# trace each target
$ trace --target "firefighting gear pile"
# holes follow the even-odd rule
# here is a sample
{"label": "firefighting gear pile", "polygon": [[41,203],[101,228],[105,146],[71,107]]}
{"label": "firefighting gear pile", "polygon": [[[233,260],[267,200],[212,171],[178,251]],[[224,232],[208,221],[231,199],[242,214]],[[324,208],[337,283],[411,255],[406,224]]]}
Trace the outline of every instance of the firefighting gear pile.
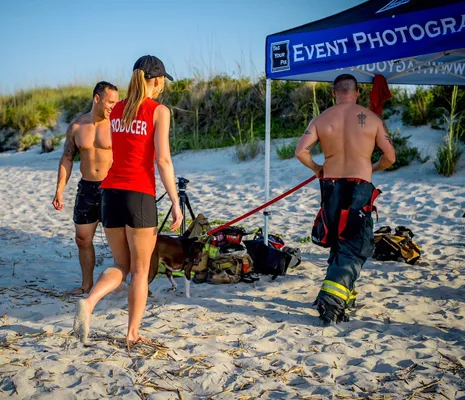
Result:
{"label": "firefighting gear pile", "polygon": [[214,284],[236,283],[240,281],[250,282],[259,279],[253,272],[253,262],[247,251],[246,247],[242,243],[242,238],[245,232],[242,228],[232,227],[228,227],[212,235],[203,238],[204,246],[202,256],[199,264],[194,267],[194,276],[193,281],[197,283],[207,282]]}

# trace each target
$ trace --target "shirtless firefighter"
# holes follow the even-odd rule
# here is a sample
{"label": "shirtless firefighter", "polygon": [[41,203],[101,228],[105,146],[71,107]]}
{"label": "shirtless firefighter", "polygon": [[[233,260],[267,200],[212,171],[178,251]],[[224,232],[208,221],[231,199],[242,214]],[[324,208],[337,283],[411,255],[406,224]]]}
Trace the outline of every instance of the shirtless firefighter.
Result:
{"label": "shirtless firefighter", "polygon": [[[324,324],[338,323],[348,320],[345,311],[353,302],[356,294],[354,286],[364,264],[373,253],[374,247],[373,221],[371,215],[374,210],[373,202],[380,191],[376,189],[371,182],[373,173],[387,168],[395,162],[395,151],[383,121],[376,114],[357,104],[359,93],[356,79],[352,75],[344,74],[335,79],[333,89],[337,104],[312,120],[296,148],[296,157],[320,178],[321,208],[312,231],[312,242],[330,248],[327,272],[315,303]],[[319,140],[325,159],[323,167],[312,161],[310,152]],[[372,165],[371,156],[376,145],[383,153],[379,161]]]}
{"label": "shirtless firefighter", "polygon": [[64,210],[63,195],[67,183],[71,175],[75,154],[80,153],[80,170],[82,177],[78,184],[77,193],[75,202],[73,220],[75,224],[75,238],[79,253],[79,260],[82,272],[82,283],[80,287],[73,291],[73,294],[89,293],[93,285],[93,272],[95,265],[95,252],[93,244],[93,239],[101,212],[101,194],[100,183],[105,178],[112,163],[111,132],[109,118],[114,105],[118,102],[118,94],[117,87],[107,82],[102,81],[96,84],[93,93],[93,100],[91,112],[80,116],[71,122],[67,130],[63,153],[59,165],[56,192],[52,203],[56,210],[60,211]]}

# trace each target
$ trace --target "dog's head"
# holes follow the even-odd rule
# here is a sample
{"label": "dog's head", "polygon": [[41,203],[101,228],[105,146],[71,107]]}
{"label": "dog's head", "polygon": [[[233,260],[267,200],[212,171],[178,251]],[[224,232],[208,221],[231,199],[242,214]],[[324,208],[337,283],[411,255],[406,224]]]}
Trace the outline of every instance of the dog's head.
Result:
{"label": "dog's head", "polygon": [[195,241],[191,246],[189,250],[187,260],[188,258],[188,262],[190,262],[194,265],[198,265],[202,259],[203,249],[205,245],[202,241]]}

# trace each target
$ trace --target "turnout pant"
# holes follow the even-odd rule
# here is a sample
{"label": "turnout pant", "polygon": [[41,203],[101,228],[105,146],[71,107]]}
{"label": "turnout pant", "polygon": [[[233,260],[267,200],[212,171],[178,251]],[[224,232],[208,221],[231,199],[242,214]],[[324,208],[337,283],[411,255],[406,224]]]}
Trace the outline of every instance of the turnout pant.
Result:
{"label": "turnout pant", "polygon": [[372,203],[381,192],[370,183],[359,179],[343,178],[339,179],[320,179],[321,199],[321,209],[316,219],[312,234],[312,240],[325,247],[330,247],[330,252],[326,276],[318,295],[317,302],[322,303],[332,308],[339,313],[343,314],[345,309],[355,300],[355,293],[354,286],[364,264],[374,251],[374,240],[372,211],[376,210]]}

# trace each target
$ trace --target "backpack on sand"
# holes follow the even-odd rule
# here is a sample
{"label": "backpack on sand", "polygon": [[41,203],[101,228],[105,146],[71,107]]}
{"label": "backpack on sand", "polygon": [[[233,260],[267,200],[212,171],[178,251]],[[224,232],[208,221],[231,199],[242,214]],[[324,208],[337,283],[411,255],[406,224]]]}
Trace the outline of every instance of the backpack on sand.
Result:
{"label": "backpack on sand", "polygon": [[282,251],[277,249],[271,245],[267,246],[264,244],[263,240],[249,240],[244,242],[251,257],[254,263],[254,271],[261,274],[272,275],[272,279],[275,280],[278,276],[282,276],[286,275],[288,269],[299,265],[301,261],[301,254],[299,249],[288,247],[282,247]]}
{"label": "backpack on sand", "polygon": [[390,226],[384,226],[374,232],[375,242],[375,248],[373,258],[381,261],[392,260],[397,261],[402,260],[411,265],[415,264],[421,256],[421,247],[413,241],[414,234],[411,230],[403,226],[398,226],[393,234]]}

